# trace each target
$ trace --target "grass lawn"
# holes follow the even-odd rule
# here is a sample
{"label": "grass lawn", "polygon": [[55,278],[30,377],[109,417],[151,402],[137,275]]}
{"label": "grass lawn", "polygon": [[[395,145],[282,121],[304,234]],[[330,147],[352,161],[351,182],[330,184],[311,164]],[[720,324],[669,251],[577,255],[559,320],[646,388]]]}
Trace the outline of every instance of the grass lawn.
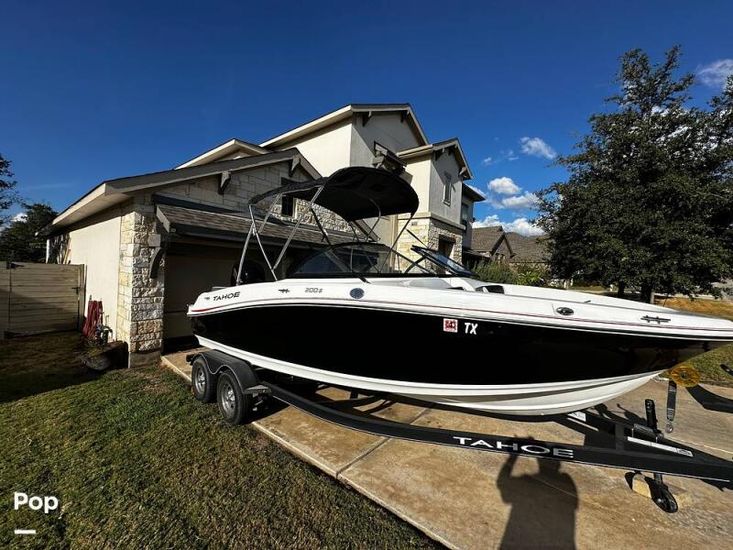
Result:
{"label": "grass lawn", "polygon": [[[703,382],[733,387],[733,378],[718,367],[722,363],[733,367],[733,345],[727,345],[699,356],[687,362],[700,371]],[[659,300],[657,304],[676,309],[688,311],[725,318],[733,320],[733,302],[719,300],[701,299],[691,300],[687,298],[671,298],[664,300]]]}
{"label": "grass lawn", "polygon": [[[374,503],[300,461],[249,427],[228,428],[220,420],[215,407],[199,404],[176,376],[163,368],[121,370],[98,375],[85,371],[75,358],[80,342],[79,334],[65,333],[0,342],[0,443],[0,547],[164,548],[281,547],[432,547],[436,544]],[[47,516],[40,512],[11,510],[14,491],[59,497],[61,511]],[[36,537],[14,537],[14,528],[37,528]]]}

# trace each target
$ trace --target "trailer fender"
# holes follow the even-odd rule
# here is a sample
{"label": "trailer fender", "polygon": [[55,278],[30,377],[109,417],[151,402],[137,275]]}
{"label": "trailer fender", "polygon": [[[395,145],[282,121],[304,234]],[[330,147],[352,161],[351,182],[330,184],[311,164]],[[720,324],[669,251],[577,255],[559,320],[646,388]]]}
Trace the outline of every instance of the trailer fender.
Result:
{"label": "trailer fender", "polygon": [[203,359],[210,374],[216,377],[224,371],[228,371],[232,373],[243,392],[250,388],[259,385],[260,381],[250,363],[242,359],[236,358],[218,351],[213,350],[198,353],[187,356],[186,358],[190,363],[199,357]]}

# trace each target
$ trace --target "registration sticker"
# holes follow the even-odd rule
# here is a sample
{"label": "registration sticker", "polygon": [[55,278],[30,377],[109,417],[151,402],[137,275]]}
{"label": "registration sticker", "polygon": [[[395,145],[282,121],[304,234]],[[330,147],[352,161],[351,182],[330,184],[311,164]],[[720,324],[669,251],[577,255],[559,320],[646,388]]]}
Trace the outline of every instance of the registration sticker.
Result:
{"label": "registration sticker", "polygon": [[453,319],[443,318],[443,331],[445,332],[458,333],[458,319]]}

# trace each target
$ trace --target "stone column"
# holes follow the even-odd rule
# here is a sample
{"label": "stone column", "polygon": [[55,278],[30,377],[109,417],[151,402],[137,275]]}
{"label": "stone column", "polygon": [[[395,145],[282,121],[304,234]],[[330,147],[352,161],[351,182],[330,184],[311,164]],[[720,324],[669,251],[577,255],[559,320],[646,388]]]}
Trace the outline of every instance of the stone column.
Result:
{"label": "stone column", "polygon": [[164,285],[164,262],[161,262],[155,278],[150,278],[150,268],[157,250],[160,245],[160,235],[158,231],[154,205],[150,201],[150,197],[140,197],[134,199],[122,217],[121,226],[118,303],[117,338],[128,342],[129,356],[129,366],[145,366],[159,363],[162,344]]}

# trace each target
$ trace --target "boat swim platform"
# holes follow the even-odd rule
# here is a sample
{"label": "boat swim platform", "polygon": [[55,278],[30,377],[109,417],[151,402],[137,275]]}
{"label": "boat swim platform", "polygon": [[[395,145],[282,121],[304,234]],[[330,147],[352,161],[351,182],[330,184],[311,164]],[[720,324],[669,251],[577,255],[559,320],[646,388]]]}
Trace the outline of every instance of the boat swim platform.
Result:
{"label": "boat swim platform", "polygon": [[[451,548],[487,548],[517,546],[663,548],[674,545],[728,547],[733,539],[733,489],[694,479],[665,476],[680,506],[677,514],[666,514],[649,499],[632,492],[625,480],[625,471],[528,457],[480,452],[376,436],[337,426],[289,406],[251,423],[250,425],[306,461],[383,506],[430,537]],[[528,422],[380,400],[358,408],[378,417],[416,425],[580,444],[594,437],[553,421]],[[733,455],[733,414],[719,410],[706,410],[684,389],[679,387],[673,440],[728,459]],[[606,404],[608,413],[628,418],[644,419],[644,399],[655,399],[661,428],[665,423],[667,383],[660,380],[653,380],[637,390]],[[184,358],[198,349],[164,355],[161,362],[190,383],[190,367]],[[725,399],[733,399],[733,388],[700,386],[703,392],[712,392]],[[349,392],[327,387],[318,392],[331,399],[346,399]]]}

